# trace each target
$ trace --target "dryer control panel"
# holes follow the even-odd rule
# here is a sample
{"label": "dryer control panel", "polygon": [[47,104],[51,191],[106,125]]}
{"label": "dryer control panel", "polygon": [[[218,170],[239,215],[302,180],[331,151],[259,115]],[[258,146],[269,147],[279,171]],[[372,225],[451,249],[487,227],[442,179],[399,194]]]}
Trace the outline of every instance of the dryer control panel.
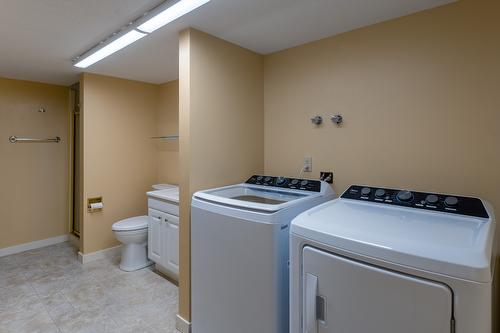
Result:
{"label": "dryer control panel", "polygon": [[351,199],[413,208],[471,216],[484,218],[488,218],[489,216],[481,200],[477,198],[459,196],[406,190],[381,188],[357,185],[352,185],[342,194],[341,198]]}
{"label": "dryer control panel", "polygon": [[257,175],[254,175],[245,182],[249,184],[278,187],[283,188],[296,189],[314,192],[321,192],[321,182],[317,180],[301,179],[281,177],[277,177]]}

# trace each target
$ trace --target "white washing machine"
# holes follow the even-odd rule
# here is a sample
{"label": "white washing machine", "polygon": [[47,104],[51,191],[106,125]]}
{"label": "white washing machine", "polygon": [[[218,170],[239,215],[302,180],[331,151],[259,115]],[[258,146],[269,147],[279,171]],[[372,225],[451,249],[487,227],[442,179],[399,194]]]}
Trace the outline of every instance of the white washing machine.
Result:
{"label": "white washing machine", "polygon": [[291,229],[291,313],[290,324],[292,333],[446,333],[492,333],[492,315],[494,264],[496,257],[494,249],[495,220],[491,206],[477,198],[356,186],[351,186],[340,198],[313,208],[293,219]]}
{"label": "white washing machine", "polygon": [[333,190],[327,183],[314,180],[292,179],[281,177],[253,176],[245,183],[198,192],[193,195],[191,218],[191,279],[192,333],[289,333],[288,319],[289,297],[288,269],[289,251],[289,225],[291,220],[300,213],[314,206],[335,198]]}

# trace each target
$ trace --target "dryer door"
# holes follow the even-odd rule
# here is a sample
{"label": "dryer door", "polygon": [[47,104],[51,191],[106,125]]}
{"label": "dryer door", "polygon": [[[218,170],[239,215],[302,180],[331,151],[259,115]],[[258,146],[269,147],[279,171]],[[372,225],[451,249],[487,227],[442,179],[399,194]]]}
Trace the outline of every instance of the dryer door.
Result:
{"label": "dryer door", "polygon": [[303,333],[361,333],[365,332],[376,333],[451,333],[452,309],[452,292],[446,285],[386,270],[351,260],[311,247],[303,247],[302,304],[303,308],[302,319]]}

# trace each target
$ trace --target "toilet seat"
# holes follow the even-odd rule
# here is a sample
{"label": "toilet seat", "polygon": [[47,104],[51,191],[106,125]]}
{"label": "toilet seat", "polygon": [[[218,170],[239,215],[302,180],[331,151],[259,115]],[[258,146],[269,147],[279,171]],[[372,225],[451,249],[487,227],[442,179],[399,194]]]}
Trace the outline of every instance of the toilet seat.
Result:
{"label": "toilet seat", "polygon": [[145,229],[149,228],[148,227],[148,216],[135,216],[137,217],[133,217],[122,220],[115,222],[112,226],[112,230],[120,232],[121,231],[135,231]]}

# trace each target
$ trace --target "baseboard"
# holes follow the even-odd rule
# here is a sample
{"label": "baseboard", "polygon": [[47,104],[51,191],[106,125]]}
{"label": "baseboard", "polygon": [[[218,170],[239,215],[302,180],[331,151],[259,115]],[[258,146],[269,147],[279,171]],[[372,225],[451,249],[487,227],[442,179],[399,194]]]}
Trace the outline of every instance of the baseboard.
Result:
{"label": "baseboard", "polygon": [[31,242],[21,244],[13,246],[0,249],[0,257],[23,252],[48,246],[68,241],[69,239],[69,235],[63,235],[59,236],[53,237],[47,239],[39,240]]}
{"label": "baseboard", "polygon": [[182,333],[191,333],[191,323],[178,314],[176,316],[176,329]]}
{"label": "baseboard", "polygon": [[101,259],[110,258],[111,258],[119,254],[121,250],[121,245],[120,245],[113,247],[94,252],[86,254],[81,253],[83,252],[78,252],[78,260],[83,264],[97,260]]}

